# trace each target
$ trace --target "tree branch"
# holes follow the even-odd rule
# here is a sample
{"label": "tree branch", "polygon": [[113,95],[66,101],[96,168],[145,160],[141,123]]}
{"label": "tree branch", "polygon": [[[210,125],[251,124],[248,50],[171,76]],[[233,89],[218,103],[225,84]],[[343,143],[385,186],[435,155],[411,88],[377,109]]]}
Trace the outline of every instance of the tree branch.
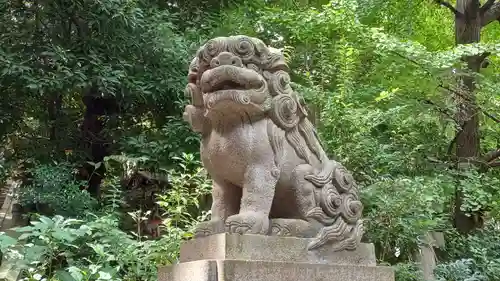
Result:
{"label": "tree branch", "polygon": [[464,16],[464,15],[453,7],[449,2],[441,0],[434,0],[434,2],[440,5],[449,9],[456,17],[460,17]]}
{"label": "tree branch", "polygon": [[480,9],[480,14],[483,15],[492,7],[495,2],[495,0],[487,0],[487,1]]}
{"label": "tree branch", "polygon": [[[481,26],[484,27],[492,22],[496,20],[500,20],[500,2],[495,2],[497,3],[492,3],[492,4],[488,9],[483,11],[483,9],[488,3],[485,4],[481,9],[482,14],[481,17]],[[492,1],[487,1],[490,2],[494,2]]]}
{"label": "tree branch", "polygon": [[[459,96],[465,100],[466,101],[471,102],[471,99],[468,97],[462,94],[458,91],[452,89],[441,84],[441,85],[437,86]],[[478,105],[477,106],[477,110],[481,112],[486,116],[497,123],[500,123],[500,119],[498,118],[494,115],[488,112],[483,109]]]}
{"label": "tree branch", "polygon": [[487,153],[484,157],[484,161],[489,163],[496,159],[500,157],[500,148],[496,149],[498,150],[494,150],[492,151]]}
{"label": "tree branch", "polygon": [[493,115],[483,110],[483,112],[482,110],[483,114],[490,118],[492,120],[496,122],[496,123],[500,123],[500,119]]}
{"label": "tree branch", "polygon": [[[438,77],[439,83],[438,87],[448,91],[453,94],[457,95],[464,99],[465,101],[472,102],[471,98],[466,96],[458,91],[449,87],[445,86],[443,81],[439,78]],[[421,64],[414,60],[405,56],[394,51],[390,51],[399,57],[407,60],[419,67],[423,69],[431,78],[436,78],[432,73]],[[481,112],[486,116],[497,123],[500,123],[500,119],[494,115],[490,113],[487,112],[478,105],[477,104],[477,109]],[[480,55],[478,59],[483,60],[492,53],[486,52],[481,55]],[[430,104],[427,100],[423,102]],[[495,5],[500,4],[500,3],[496,3]]]}
{"label": "tree branch", "polygon": [[438,111],[452,120],[456,122],[455,118],[452,115],[452,113],[445,109],[444,109],[432,101],[428,99],[423,100],[419,99],[418,100],[425,104],[431,105],[435,107]]}

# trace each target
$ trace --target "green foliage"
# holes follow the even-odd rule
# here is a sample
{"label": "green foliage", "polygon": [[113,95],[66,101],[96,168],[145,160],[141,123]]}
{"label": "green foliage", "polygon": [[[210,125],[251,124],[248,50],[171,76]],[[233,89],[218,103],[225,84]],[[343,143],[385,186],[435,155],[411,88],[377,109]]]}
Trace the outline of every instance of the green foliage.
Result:
{"label": "green foliage", "polygon": [[459,186],[464,193],[464,203],[461,208],[466,212],[471,213],[481,210],[488,210],[492,216],[497,217],[500,211],[500,178],[495,173],[480,173],[476,171],[469,171],[460,174]]}
{"label": "green foliage", "polygon": [[59,164],[40,164],[28,171],[31,175],[30,182],[20,188],[17,195],[20,205],[27,206],[33,205],[38,206],[46,206],[50,209],[51,213],[73,217],[84,216],[86,212],[96,209],[97,202],[89,193],[81,188],[87,186],[87,181],[76,181],[74,169],[66,163]]}
{"label": "green foliage", "polygon": [[46,162],[53,157],[62,157],[63,150],[72,149],[75,160],[89,160],[91,153],[86,142],[96,142],[83,138],[77,124],[82,122],[82,117],[89,119],[83,113],[94,105],[82,104],[82,97],[113,97],[117,101],[120,117],[110,116],[109,112],[96,112],[107,127],[103,130],[111,135],[110,139],[118,140],[146,118],[152,128],[160,128],[170,121],[163,116],[179,114],[179,103],[184,84],[189,58],[199,43],[203,34],[175,24],[185,21],[181,12],[168,5],[141,0],[121,1],[77,1],[69,5],[59,1],[43,3],[0,1],[0,46],[0,88],[7,103],[1,103],[0,136],[8,136],[9,141],[14,143],[17,158],[34,158]]}
{"label": "green foliage", "polygon": [[[485,228],[469,236],[463,236],[451,230],[447,235],[446,260],[449,261],[439,265],[435,273],[443,279],[439,280],[455,280],[454,278],[459,278],[457,280],[496,280],[500,273],[500,237],[498,231],[498,222],[495,220],[488,222]],[[479,278],[477,279],[466,279],[468,278]]]}
{"label": "green foliage", "polygon": [[5,182],[9,174],[10,170],[9,163],[6,162],[6,160],[3,155],[0,155],[0,183]]}
{"label": "green foliage", "polygon": [[[209,182],[193,155],[185,154],[179,159],[181,170],[171,172],[172,189],[159,197],[159,204],[166,213],[167,218],[164,223],[165,232],[159,240],[145,240],[140,235],[127,233],[119,229],[119,208],[123,205],[122,194],[117,187],[117,178],[104,182],[106,192],[103,197],[103,205],[95,216],[86,211],[87,216],[80,220],[68,218],[57,215],[53,217],[41,216],[29,226],[14,229],[20,236],[16,239],[3,234],[0,237],[0,248],[8,257],[17,261],[17,265],[26,270],[26,280],[66,280],[70,281],[93,280],[157,280],[156,272],[158,264],[168,264],[176,262],[181,240],[192,236],[191,231],[196,223],[205,217],[190,216],[187,212],[194,206],[199,206],[200,197],[207,194],[209,190]],[[55,180],[64,175],[54,174]]]}
{"label": "green foliage", "polygon": [[480,273],[475,271],[474,261],[470,259],[462,259],[458,260],[445,264],[440,264],[436,269],[437,281],[445,281],[449,280],[458,281],[483,281],[490,280],[485,276]]}
{"label": "green foliage", "polygon": [[[10,165],[18,160],[36,163],[19,193],[20,204],[48,205],[58,217],[42,216],[29,227],[20,229],[20,241],[2,235],[1,248],[25,263],[27,280],[155,280],[156,264],[173,263],[176,259],[180,241],[190,237],[193,224],[211,214],[205,212],[210,181],[198,161],[199,139],[180,118],[183,102],[181,98],[189,60],[198,46],[210,36],[243,34],[256,36],[282,50],[291,68],[295,89],[304,94],[316,118],[318,131],[327,152],[341,161],[353,172],[360,185],[367,227],[366,239],[376,245],[379,261],[396,265],[397,281],[421,280],[421,276],[412,261],[422,236],[430,231],[445,231],[447,243],[446,254],[436,272],[438,280],[495,280],[499,275],[498,236],[491,225],[500,218],[499,172],[480,159],[470,159],[477,167],[457,173],[452,144],[458,125],[456,115],[457,78],[461,75],[474,75],[480,116],[481,154],[498,149],[500,127],[495,113],[499,106],[500,32],[498,25],[490,25],[481,33],[482,43],[454,47],[453,15],[431,1],[364,0],[248,1],[178,0],[174,1],[110,0],[73,1],[70,5],[62,1],[30,2],[0,0],[0,89],[4,102],[0,103],[0,138],[6,151],[0,162],[0,180],[12,173]],[[157,198],[164,220],[161,239],[149,242],[137,233],[132,235],[119,229],[124,192],[120,183],[125,176],[140,169],[167,176],[172,186]],[[484,230],[464,238],[450,230],[456,189],[466,194],[461,208],[468,214],[482,212],[488,226]],[[103,204],[97,208],[95,200],[80,188],[88,183],[75,180],[72,167],[90,160],[106,167],[102,182]],[[82,104],[82,97],[115,97],[118,112],[87,114],[94,104]],[[490,65],[478,75],[464,72],[462,57],[490,52]],[[95,133],[87,127],[102,129],[102,135],[88,141],[80,135]],[[107,158],[95,157],[95,142],[101,142]],[[137,223],[145,222],[147,214],[138,209],[132,213]],[[26,242],[17,252],[10,246]]]}
{"label": "green foliage", "polygon": [[167,218],[164,222],[167,228],[173,226],[177,227],[182,226],[192,226],[192,222],[196,221],[192,214],[201,214],[204,218],[206,214],[202,213],[203,209],[200,205],[200,201],[204,199],[211,191],[211,184],[205,171],[201,166],[199,161],[195,159],[192,154],[182,154],[182,157],[174,157],[179,163],[180,169],[176,170],[173,169],[169,171],[170,181],[172,188],[165,193],[158,196],[158,204],[165,212]]}
{"label": "green foliage", "polygon": [[365,205],[365,214],[368,232],[365,237],[375,243],[381,260],[394,262],[412,260],[413,256],[418,249],[420,240],[427,232],[441,230],[447,227],[447,207],[449,203],[450,193],[454,192],[452,178],[444,176],[420,177],[409,178],[401,177],[395,179],[387,178],[365,187],[362,192],[362,199]]}
{"label": "green foliage", "polygon": [[395,279],[399,281],[423,281],[424,279],[423,275],[421,271],[418,267],[418,265],[410,263],[400,263],[402,264],[398,264],[394,267],[395,271]]}
{"label": "green foliage", "polygon": [[192,131],[185,122],[175,117],[169,117],[167,123],[159,129],[153,129],[145,130],[138,134],[128,137],[122,138],[122,151],[131,157],[140,157],[142,160],[142,167],[150,170],[157,171],[161,168],[169,168],[176,164],[173,158],[183,153],[198,153],[200,137]]}

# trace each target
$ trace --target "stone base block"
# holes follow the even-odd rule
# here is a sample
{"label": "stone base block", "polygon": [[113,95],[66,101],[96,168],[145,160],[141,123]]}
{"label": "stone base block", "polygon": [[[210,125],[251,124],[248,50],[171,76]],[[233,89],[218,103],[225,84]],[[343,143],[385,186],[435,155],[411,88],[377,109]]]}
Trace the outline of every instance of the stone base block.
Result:
{"label": "stone base block", "polygon": [[387,267],[373,266],[345,265],[335,265],[285,262],[255,261],[229,260],[202,260],[198,261],[188,262],[171,266],[167,266],[159,268],[158,277],[158,281],[305,281],[309,280],[313,281],[394,281],[394,273],[392,269]]}
{"label": "stone base block", "polygon": [[394,273],[392,268],[377,266],[373,244],[361,244],[356,251],[348,251],[334,252],[326,246],[316,250],[308,251],[307,246],[312,239],[300,238],[256,235],[219,234],[183,242],[181,246],[180,263],[175,265],[160,267],[158,274],[159,281],[309,281],[394,281]]}
{"label": "stone base block", "polygon": [[307,251],[307,246],[312,239],[302,238],[273,236],[253,235],[241,235],[224,233],[182,242],[180,253],[180,263],[201,260],[250,260],[288,262],[300,262],[316,264],[339,264],[376,266],[376,258],[373,244],[362,244],[354,251],[349,251],[335,252],[331,250],[326,246],[312,251]]}

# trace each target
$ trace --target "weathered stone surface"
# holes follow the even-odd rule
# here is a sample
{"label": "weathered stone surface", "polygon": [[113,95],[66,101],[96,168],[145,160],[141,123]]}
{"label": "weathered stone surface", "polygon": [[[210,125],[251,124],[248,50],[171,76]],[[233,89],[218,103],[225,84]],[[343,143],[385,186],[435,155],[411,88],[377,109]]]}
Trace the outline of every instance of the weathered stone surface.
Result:
{"label": "weathered stone surface", "polygon": [[189,68],[186,96],[191,99],[191,103],[185,107],[184,118],[202,137],[200,152],[203,164],[213,181],[211,220],[200,224],[194,234],[199,237],[225,232],[231,233],[310,237],[308,248],[312,250],[323,246],[338,251],[356,249],[360,243],[364,230],[361,218],[363,206],[359,199],[357,186],[350,172],[338,162],[330,159],[323,149],[314,127],[308,118],[303,98],[292,89],[288,66],[282,54],[276,49],[266,46],[261,40],[245,36],[232,36],[211,39],[199,49]]}
{"label": "weathered stone surface", "polygon": [[168,267],[163,267],[159,269],[159,281],[281,281],[351,281],[394,281],[394,273],[392,269],[387,267],[361,266],[347,265],[332,265],[282,262],[256,261],[224,260],[203,260],[183,263]]}
{"label": "weathered stone surface", "polygon": [[217,270],[217,261],[213,260],[202,260],[200,261],[190,262],[169,266],[164,266],[159,268],[158,273],[158,281],[218,281]]}
{"label": "weathered stone surface", "polygon": [[306,248],[312,238],[303,238],[256,235],[219,234],[207,237],[184,241],[181,246],[181,255],[179,264],[159,268],[159,281],[294,281],[321,280],[330,281],[394,281],[394,273],[391,268],[376,266],[376,260],[373,245],[361,243],[355,251],[334,251],[325,247],[310,251]]}
{"label": "weathered stone surface", "polygon": [[[21,182],[8,180],[7,182],[8,184],[5,191],[5,199],[2,206],[0,210],[0,231],[3,232],[9,236],[16,238],[21,234],[11,229],[14,227],[21,226],[25,222],[19,216],[15,214],[17,205],[18,206],[16,198],[14,196]],[[15,266],[15,261],[10,260],[4,256],[0,253],[2,257],[0,261],[0,281],[14,281],[19,280],[21,272],[19,268]]]}
{"label": "weathered stone surface", "polygon": [[362,243],[355,251],[345,251],[335,252],[325,247],[312,251],[308,251],[307,246],[312,239],[299,238],[255,235],[223,234],[218,234],[207,237],[195,239],[183,242],[181,246],[181,251],[180,262],[188,262],[200,260],[252,260],[286,262],[297,262],[323,264],[338,264],[376,266],[376,259],[373,245]]}

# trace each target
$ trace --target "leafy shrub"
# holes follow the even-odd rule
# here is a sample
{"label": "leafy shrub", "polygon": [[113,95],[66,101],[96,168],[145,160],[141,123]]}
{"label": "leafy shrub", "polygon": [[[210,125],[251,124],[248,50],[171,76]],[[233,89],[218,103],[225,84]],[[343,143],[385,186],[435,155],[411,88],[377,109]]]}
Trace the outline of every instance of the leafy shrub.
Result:
{"label": "leafy shrub", "polygon": [[180,169],[176,170],[173,169],[169,171],[170,178],[170,182],[172,186],[166,193],[158,196],[158,205],[165,211],[164,216],[168,217],[164,222],[167,228],[173,225],[178,226],[182,226],[189,225],[199,213],[203,218],[206,214],[202,212],[204,206],[200,205],[206,195],[210,194],[211,186],[210,181],[206,172],[201,166],[200,162],[196,159],[194,155],[184,153],[179,157],[176,156],[172,158],[177,161]]}
{"label": "leafy shrub", "polygon": [[459,181],[459,186],[464,194],[464,201],[461,207],[464,212],[469,213],[473,213],[482,210],[489,210],[492,215],[496,215],[500,214],[500,178],[492,171],[484,173],[481,173],[475,170],[469,170],[457,174]]}
{"label": "leafy shrub", "polygon": [[435,175],[427,177],[402,177],[381,179],[377,182],[362,189],[362,200],[365,205],[364,215],[367,227],[366,239],[375,244],[379,258],[385,261],[396,263],[411,260],[418,249],[419,237],[430,231],[445,228],[448,223],[445,211],[450,192],[453,192],[452,179],[445,175]]}
{"label": "leafy shrub", "polygon": [[395,280],[398,281],[422,281],[424,280],[423,275],[421,271],[416,264],[410,263],[401,263],[394,266],[395,274]]}
{"label": "leafy shrub", "polygon": [[497,280],[500,275],[500,241],[499,224],[493,220],[482,229],[471,235],[463,236],[451,230],[447,235],[447,248],[446,250],[448,262],[440,264],[436,270],[436,274],[442,278],[441,280],[454,280],[455,276],[462,276],[459,278],[479,278],[477,279],[456,279],[459,280]]}
{"label": "leafy shrub", "polygon": [[69,164],[63,163],[58,164],[41,164],[37,165],[33,168],[28,170],[31,175],[30,182],[25,185],[21,186],[18,192],[18,199],[20,204],[24,206],[34,205],[38,206],[45,205],[55,214],[66,216],[77,217],[83,215],[86,211],[90,211],[95,209],[97,202],[87,191],[81,189],[82,186],[87,186],[87,182],[76,180],[74,170]]}
{"label": "leafy shrub", "polygon": [[457,281],[486,281],[494,279],[489,279],[481,273],[477,271],[474,260],[470,259],[462,259],[447,263],[441,264],[435,269],[435,273],[437,281],[450,281],[448,280]]}
{"label": "leafy shrub", "polygon": [[157,280],[157,265],[174,263],[177,259],[181,240],[192,236],[192,231],[197,222],[207,217],[203,216],[189,215],[190,211],[197,214],[200,197],[208,193],[210,185],[207,176],[193,155],[184,154],[177,159],[180,169],[171,171],[171,178],[172,189],[160,196],[160,204],[167,216],[162,237],[156,240],[145,240],[137,234],[124,232],[120,228],[120,208],[123,203],[122,192],[119,188],[119,178],[111,175],[103,182],[103,205],[94,215],[90,214],[78,220],[57,215],[53,217],[41,216],[29,226],[14,229],[21,235],[16,239],[4,234],[0,235],[0,249],[10,259],[16,261],[18,266],[24,270],[24,280],[30,281],[51,280],[72,281],[131,280]]}
{"label": "leafy shrub", "polygon": [[199,136],[191,130],[186,122],[179,118],[169,117],[167,123],[159,129],[145,131],[128,137],[122,138],[121,143],[123,152],[130,157],[140,157],[145,160],[143,166],[150,170],[156,170],[160,168],[165,168],[174,167],[175,161],[171,161],[183,152],[197,154],[199,150]]}

